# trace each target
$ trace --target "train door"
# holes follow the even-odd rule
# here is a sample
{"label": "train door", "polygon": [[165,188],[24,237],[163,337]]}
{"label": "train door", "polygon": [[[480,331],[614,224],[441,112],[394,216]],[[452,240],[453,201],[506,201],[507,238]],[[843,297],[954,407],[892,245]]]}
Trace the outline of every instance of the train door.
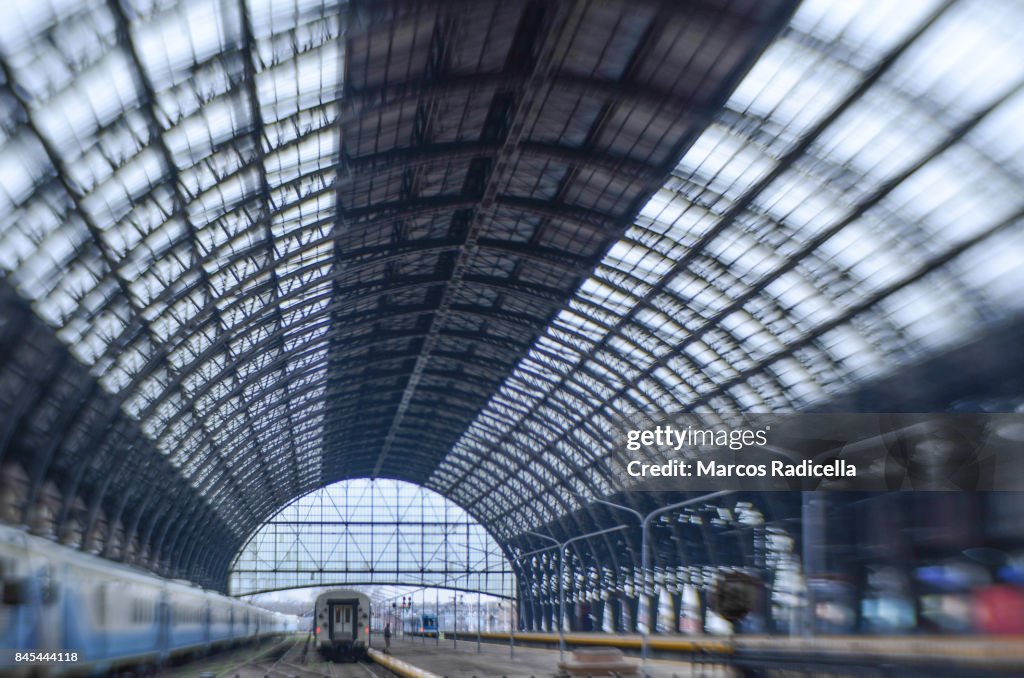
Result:
{"label": "train door", "polygon": [[347,600],[328,600],[329,636],[332,641],[355,640],[357,636],[358,624],[358,601],[354,599]]}

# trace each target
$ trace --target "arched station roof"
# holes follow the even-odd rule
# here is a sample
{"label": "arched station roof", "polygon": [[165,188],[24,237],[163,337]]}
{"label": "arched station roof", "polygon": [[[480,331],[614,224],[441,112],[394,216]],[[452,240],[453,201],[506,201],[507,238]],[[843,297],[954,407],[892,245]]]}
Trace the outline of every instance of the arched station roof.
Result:
{"label": "arched station roof", "polygon": [[0,281],[4,458],[26,468],[25,513],[53,485],[61,498],[53,511],[57,532],[115,522],[163,569],[222,585],[228,563],[257,525],[296,497],[345,478],[394,478],[427,486],[465,507],[501,541],[578,512],[590,499],[624,490],[599,432],[618,415],[642,408],[702,412],[812,408],[1019,317],[1022,179],[1020,7],[1010,2],[845,3],[736,0],[568,2],[78,1],[9,3],[0,12]]}

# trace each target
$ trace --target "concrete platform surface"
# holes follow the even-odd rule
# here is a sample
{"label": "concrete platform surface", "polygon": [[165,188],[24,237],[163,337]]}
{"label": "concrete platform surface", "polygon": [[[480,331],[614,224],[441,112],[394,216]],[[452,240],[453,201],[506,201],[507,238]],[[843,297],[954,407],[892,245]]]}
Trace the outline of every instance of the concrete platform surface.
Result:
{"label": "concrete platform surface", "polygon": [[[478,653],[475,641],[458,640],[456,649],[452,640],[446,639],[438,643],[436,639],[404,638],[392,638],[391,655],[429,672],[450,678],[548,678],[557,675],[559,651],[516,646],[514,659],[510,658],[508,645],[482,642]],[[715,670],[711,666],[698,667],[689,663],[660,660],[650,660],[645,674],[653,678],[689,678],[693,676],[703,676],[707,678],[724,678],[732,674],[727,670]],[[571,651],[566,651],[566,658],[571,657]],[[634,658],[638,665],[641,660]]]}

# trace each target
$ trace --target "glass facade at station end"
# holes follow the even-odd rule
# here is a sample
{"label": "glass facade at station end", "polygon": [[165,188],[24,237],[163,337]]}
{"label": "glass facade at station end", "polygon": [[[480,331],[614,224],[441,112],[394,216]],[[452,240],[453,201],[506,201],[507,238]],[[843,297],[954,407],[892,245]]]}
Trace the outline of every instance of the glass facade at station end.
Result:
{"label": "glass facade at station end", "polygon": [[274,590],[315,586],[397,585],[478,591],[495,596],[512,597],[514,582],[511,569],[496,541],[465,511],[432,491],[404,482],[384,479],[343,481],[305,495],[288,505],[257,530],[233,563],[229,589],[234,596]]}

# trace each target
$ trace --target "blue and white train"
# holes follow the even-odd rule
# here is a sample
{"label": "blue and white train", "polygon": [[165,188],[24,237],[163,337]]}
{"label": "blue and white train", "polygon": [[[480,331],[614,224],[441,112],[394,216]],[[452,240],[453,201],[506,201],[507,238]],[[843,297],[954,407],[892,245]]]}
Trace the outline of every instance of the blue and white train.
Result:
{"label": "blue and white train", "polygon": [[407,616],[403,623],[403,630],[406,635],[420,635],[428,637],[434,637],[437,633],[437,615],[430,613],[414,613]]}
{"label": "blue and white train", "polygon": [[220,647],[296,630],[298,620],[184,582],[165,580],[150,573],[67,548],[14,527],[0,526],[0,675],[12,670],[34,675],[72,673],[100,674],[128,667],[157,667],[176,655],[201,653]]}

